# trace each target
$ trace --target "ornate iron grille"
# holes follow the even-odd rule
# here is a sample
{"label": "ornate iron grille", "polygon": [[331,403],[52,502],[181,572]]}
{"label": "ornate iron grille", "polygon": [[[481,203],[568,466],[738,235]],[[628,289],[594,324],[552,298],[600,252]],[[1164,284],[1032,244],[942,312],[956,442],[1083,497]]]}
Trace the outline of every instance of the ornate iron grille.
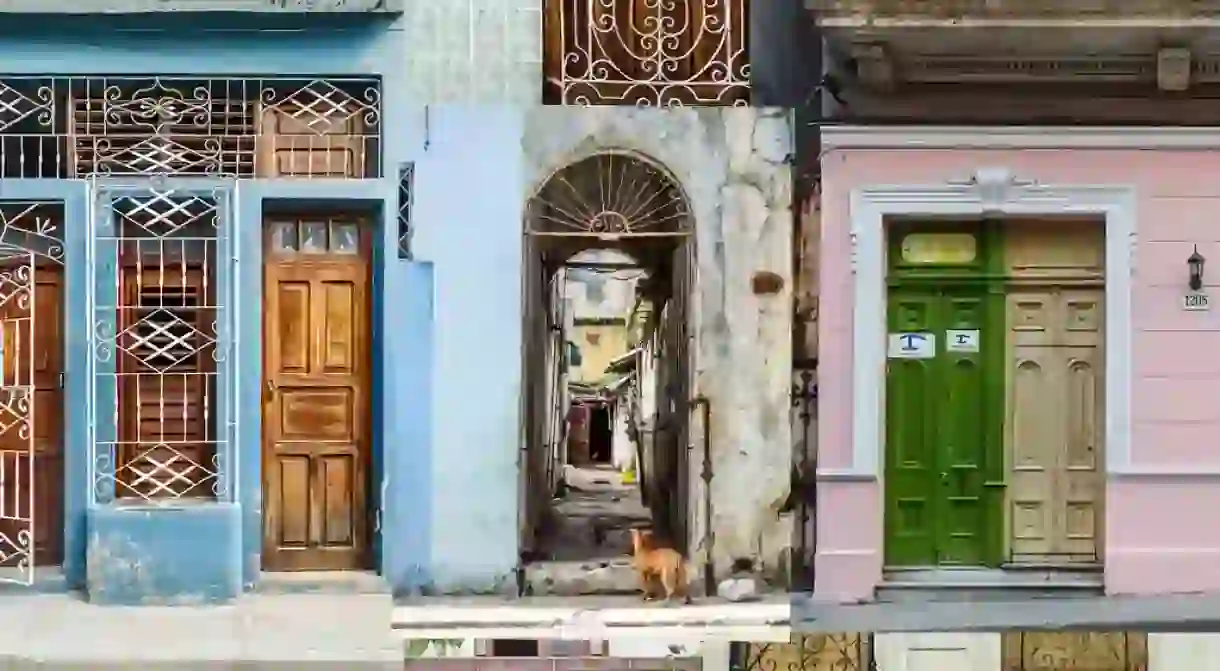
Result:
{"label": "ornate iron grille", "polygon": [[628,104],[646,106],[709,105],[747,105],[749,97],[749,68],[746,35],[747,0],[546,0],[544,22],[544,65],[547,81],[546,103],[586,105]]}
{"label": "ornate iron grille", "polygon": [[399,170],[397,228],[398,238],[398,256],[402,259],[408,259],[412,258],[411,245],[414,177],[415,166],[414,162],[407,162],[400,165]]}
{"label": "ornate iron grille", "polygon": [[227,433],[217,420],[220,399],[218,366],[228,350],[223,325],[228,316],[223,294],[218,289],[217,260],[229,258],[222,208],[223,193],[180,192],[167,188],[103,192],[99,212],[94,214],[89,259],[94,268],[93,327],[94,441],[94,480],[97,499],[132,498],[149,500],[213,498],[227,494],[223,465],[227,450]]}
{"label": "ornate iron grille", "polygon": [[576,238],[578,244],[587,245],[589,237],[606,243],[626,239],[656,237],[671,237],[689,234],[691,227],[691,214],[684,195],[671,177],[651,163],[631,155],[609,152],[593,156],[573,164],[556,173],[530,202],[530,216],[526,229],[533,235]]}
{"label": "ornate iron grille", "polygon": [[380,178],[381,136],[381,91],[378,79],[207,79],[170,76],[132,77],[0,77],[0,178],[60,178],[131,175],[167,175],[317,178]]}
{"label": "ornate iron grille", "polygon": [[1149,664],[1146,632],[1104,632],[1011,632],[1003,635],[1003,671],[1148,671]]}
{"label": "ornate iron grille", "polygon": [[37,393],[46,380],[40,380],[37,316],[39,301],[36,297],[39,267],[63,265],[63,248],[57,224],[63,218],[57,205],[34,202],[0,201],[0,581],[30,584],[33,579],[36,547],[35,486],[42,473],[38,442],[42,435],[37,426]]}
{"label": "ornate iron grille", "polygon": [[872,650],[872,639],[868,634],[842,633],[804,635],[796,637],[792,643],[738,643],[734,645],[731,664],[732,671],[877,671]]}

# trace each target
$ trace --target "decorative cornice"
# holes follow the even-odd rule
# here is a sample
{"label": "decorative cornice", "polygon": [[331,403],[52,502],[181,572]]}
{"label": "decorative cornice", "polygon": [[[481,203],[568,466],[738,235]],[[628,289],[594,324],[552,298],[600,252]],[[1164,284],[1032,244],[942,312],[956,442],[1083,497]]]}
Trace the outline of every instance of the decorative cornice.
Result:
{"label": "decorative cornice", "polygon": [[949,127],[903,126],[846,126],[824,126],[821,130],[821,142],[824,152],[839,149],[904,149],[917,150],[940,149],[1132,149],[1211,150],[1220,149],[1220,128],[1188,127],[1143,128],[1135,127],[1091,127],[1023,126],[988,127],[967,126]]}

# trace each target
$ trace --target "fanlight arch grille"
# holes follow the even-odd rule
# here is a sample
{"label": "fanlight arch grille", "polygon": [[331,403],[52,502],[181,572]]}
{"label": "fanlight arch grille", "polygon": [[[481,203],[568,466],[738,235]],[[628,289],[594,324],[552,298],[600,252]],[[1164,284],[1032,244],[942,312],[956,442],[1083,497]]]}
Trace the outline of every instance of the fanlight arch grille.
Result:
{"label": "fanlight arch grille", "polygon": [[632,239],[681,237],[690,233],[692,216],[686,197],[679,185],[659,167],[643,159],[623,153],[605,153],[589,157],[567,166],[550,177],[530,202],[526,231],[538,237],[575,237],[610,243]]}

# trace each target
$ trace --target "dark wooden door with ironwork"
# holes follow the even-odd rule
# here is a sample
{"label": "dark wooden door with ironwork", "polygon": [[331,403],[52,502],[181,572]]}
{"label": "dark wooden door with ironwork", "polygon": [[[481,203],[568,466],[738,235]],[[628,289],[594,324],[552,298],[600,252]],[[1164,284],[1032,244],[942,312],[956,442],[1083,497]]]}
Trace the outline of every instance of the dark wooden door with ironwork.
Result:
{"label": "dark wooden door with ironwork", "polygon": [[[0,533],[12,543],[20,543],[18,538],[28,526],[33,529],[34,561],[35,565],[58,565],[63,559],[63,395],[62,384],[63,362],[63,266],[46,262],[33,268],[33,299],[28,301],[16,296],[0,305],[0,321],[6,324],[32,317],[30,329],[3,329],[4,380],[27,380],[32,387],[32,415],[5,405],[0,417],[0,453],[5,455],[0,471],[0,496],[4,497],[3,511],[13,511],[0,520]],[[8,263],[1,272],[21,274],[31,271],[24,260],[20,268]],[[22,446],[33,431],[32,452]],[[28,460],[33,458],[32,477],[25,477],[30,471]],[[14,399],[14,403],[25,404],[26,399]]]}
{"label": "dark wooden door with ironwork", "polygon": [[269,570],[333,570],[366,568],[370,558],[369,536],[368,475],[370,468],[370,357],[369,250],[359,221],[329,217],[304,217],[270,222],[264,267],[264,402],[263,427],[264,567]]}
{"label": "dark wooden door with ironwork", "polygon": [[1143,632],[1103,631],[1086,632],[1009,632],[1003,634],[1003,671],[1148,671],[1149,661],[1147,634]]}
{"label": "dark wooden door with ironwork", "polygon": [[63,558],[64,485],[63,420],[63,395],[64,349],[63,309],[64,287],[62,266],[48,264],[37,268],[35,274],[36,291],[34,304],[35,322],[33,331],[34,367],[33,373],[35,416],[34,437],[34,495],[35,563],[39,565],[59,565]]}

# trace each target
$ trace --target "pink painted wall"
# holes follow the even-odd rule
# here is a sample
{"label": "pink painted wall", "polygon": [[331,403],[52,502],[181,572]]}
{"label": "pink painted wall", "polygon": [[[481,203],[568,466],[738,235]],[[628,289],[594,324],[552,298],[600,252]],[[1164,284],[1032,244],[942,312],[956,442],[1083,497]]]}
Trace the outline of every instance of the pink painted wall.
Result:
{"label": "pink painted wall", "polygon": [[[935,184],[966,178],[980,167],[1007,167],[1018,178],[1053,184],[1134,184],[1139,194],[1133,305],[1133,412],[1132,463],[1136,467],[1220,466],[1220,310],[1187,313],[1179,308],[1186,281],[1186,260],[1195,245],[1210,262],[1204,280],[1215,296],[1220,286],[1220,179],[1220,152],[1073,150],[982,151],[950,150],[834,150],[823,156],[823,208],[820,313],[819,467],[832,470],[850,466],[852,433],[852,299],[850,193],[866,185]],[[1110,477],[1106,491],[1105,556],[1107,593],[1156,593],[1220,589],[1220,524],[1211,519],[1220,507],[1220,477],[1200,475]],[[819,514],[816,595],[842,602],[870,599],[882,573],[882,494],[880,482],[827,480],[819,484]]]}

